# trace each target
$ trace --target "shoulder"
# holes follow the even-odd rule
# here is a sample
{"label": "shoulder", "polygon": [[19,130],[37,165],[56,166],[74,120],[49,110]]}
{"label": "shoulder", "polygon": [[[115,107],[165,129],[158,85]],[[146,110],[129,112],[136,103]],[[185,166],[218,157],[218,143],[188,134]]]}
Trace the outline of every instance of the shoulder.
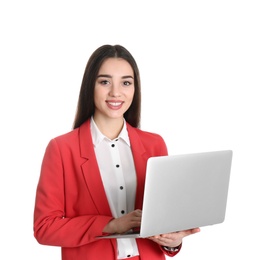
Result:
{"label": "shoulder", "polygon": [[90,132],[90,123],[88,119],[86,122],[85,122],[79,127],[70,131],[55,137],[50,140],[47,146],[47,149],[59,151],[61,153],[79,154],[87,149],[86,147],[92,147],[92,140]]}
{"label": "shoulder", "polygon": [[164,141],[163,137],[160,134],[156,133],[143,130],[136,128],[132,129],[135,131],[137,135],[141,138],[145,140],[154,141]]}
{"label": "shoulder", "polygon": [[64,133],[53,138],[52,139],[51,141],[59,143],[59,144],[64,143],[70,142],[78,138],[79,128],[72,130],[68,132]]}
{"label": "shoulder", "polygon": [[167,147],[165,141],[161,135],[157,133],[146,131],[136,128],[133,127],[128,125],[127,127],[129,135],[130,140],[133,145],[141,145],[148,151],[156,151],[160,153],[165,154],[167,153]]}
{"label": "shoulder", "polygon": [[83,123],[80,127],[77,128],[60,135],[53,138],[52,140],[53,140],[60,144],[73,144],[78,143],[79,139],[80,141],[81,136],[85,136],[86,138],[90,133],[90,123],[88,119],[87,121]]}
{"label": "shoulder", "polygon": [[47,145],[46,149],[46,153],[49,154],[57,153],[61,154],[66,151],[68,151],[74,149],[78,143],[78,134],[79,130],[77,129],[75,129],[60,135],[56,136],[51,139]]}
{"label": "shoulder", "polygon": [[146,141],[146,139],[153,140],[159,140],[164,141],[161,135],[157,133],[146,131],[139,128],[134,127],[127,123],[127,129],[130,136],[135,135],[139,136],[141,138],[145,138]]}

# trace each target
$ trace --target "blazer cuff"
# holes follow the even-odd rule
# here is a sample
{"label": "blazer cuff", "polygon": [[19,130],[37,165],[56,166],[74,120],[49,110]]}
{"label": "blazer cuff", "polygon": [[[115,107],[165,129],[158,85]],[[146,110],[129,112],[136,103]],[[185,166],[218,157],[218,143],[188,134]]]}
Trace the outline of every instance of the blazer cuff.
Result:
{"label": "blazer cuff", "polygon": [[161,248],[165,255],[167,255],[171,257],[171,256],[175,256],[181,249],[182,245],[182,242],[180,245],[174,248],[168,249],[168,247],[161,246]]}

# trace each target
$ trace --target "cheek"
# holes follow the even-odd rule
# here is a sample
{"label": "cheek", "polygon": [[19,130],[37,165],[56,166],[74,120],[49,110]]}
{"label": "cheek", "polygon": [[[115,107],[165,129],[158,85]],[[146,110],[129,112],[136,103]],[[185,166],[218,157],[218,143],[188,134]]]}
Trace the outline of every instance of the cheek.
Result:
{"label": "cheek", "polygon": [[98,91],[94,91],[94,105],[96,108],[100,106],[101,104],[102,97],[100,92]]}
{"label": "cheek", "polygon": [[103,89],[101,88],[95,87],[94,92],[94,102],[97,102],[103,98],[105,94],[104,93]]}
{"label": "cheek", "polygon": [[135,91],[134,87],[132,90],[131,88],[128,92],[128,95],[129,99],[133,100]]}

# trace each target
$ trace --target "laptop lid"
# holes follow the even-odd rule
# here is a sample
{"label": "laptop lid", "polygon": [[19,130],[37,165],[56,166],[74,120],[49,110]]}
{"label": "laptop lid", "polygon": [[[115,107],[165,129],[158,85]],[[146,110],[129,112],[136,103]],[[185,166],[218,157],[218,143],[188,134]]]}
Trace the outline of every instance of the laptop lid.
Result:
{"label": "laptop lid", "polygon": [[145,185],[141,225],[139,234],[115,234],[107,236],[107,238],[142,237],[142,238],[155,235],[173,232],[222,223],[225,218],[231,166],[232,158],[232,150],[219,151],[178,155],[173,155],[154,157],[149,158],[147,164]]}

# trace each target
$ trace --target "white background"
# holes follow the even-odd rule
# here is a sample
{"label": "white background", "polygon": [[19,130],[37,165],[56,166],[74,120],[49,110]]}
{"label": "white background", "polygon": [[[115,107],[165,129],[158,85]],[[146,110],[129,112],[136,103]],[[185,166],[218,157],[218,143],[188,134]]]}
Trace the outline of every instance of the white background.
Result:
{"label": "white background", "polygon": [[260,1],[249,0],[189,1],[136,1],[111,0],[107,1],[13,1],[0,1],[0,87],[1,129],[0,198],[1,212],[0,217],[1,259],[21,259],[54,260],[60,259],[60,248],[39,245],[33,237],[33,212],[35,192],[42,158],[46,146],[51,138],[71,130],[83,72],[89,55],[99,46],[105,44],[120,44],[126,47],[134,56],[140,68],[142,84],[142,129],[161,134],[167,143],[170,154],[197,152],[224,149],[232,149],[234,153],[226,219],[224,223],[214,226],[202,228],[199,234],[185,238],[182,251],[174,258],[178,260],[197,259],[261,259],[260,242],[260,216],[261,131],[260,120],[261,104],[260,100],[261,72],[261,15]]}

